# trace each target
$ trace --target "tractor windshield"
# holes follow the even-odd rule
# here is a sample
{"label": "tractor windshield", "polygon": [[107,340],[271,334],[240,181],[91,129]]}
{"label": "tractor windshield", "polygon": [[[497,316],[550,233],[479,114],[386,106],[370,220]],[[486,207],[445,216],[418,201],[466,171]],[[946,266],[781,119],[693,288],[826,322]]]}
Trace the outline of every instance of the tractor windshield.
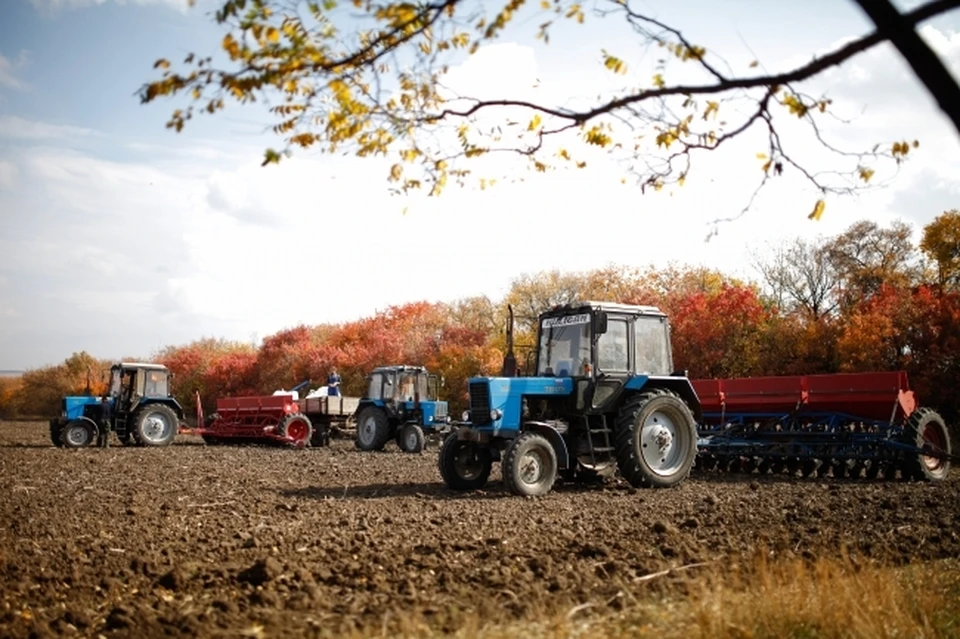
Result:
{"label": "tractor windshield", "polygon": [[168,376],[166,371],[149,370],[145,372],[145,386],[144,395],[147,397],[168,397]]}
{"label": "tractor windshield", "polygon": [[590,325],[591,315],[583,314],[544,318],[541,322],[537,374],[543,376],[584,376],[590,361]]}

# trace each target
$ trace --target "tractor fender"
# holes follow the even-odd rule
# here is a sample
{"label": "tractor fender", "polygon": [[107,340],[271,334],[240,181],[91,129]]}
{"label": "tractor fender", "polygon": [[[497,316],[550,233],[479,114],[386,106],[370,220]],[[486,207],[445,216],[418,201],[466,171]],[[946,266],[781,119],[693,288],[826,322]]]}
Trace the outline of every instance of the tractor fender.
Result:
{"label": "tractor fender", "polygon": [[172,398],[154,398],[142,399],[136,406],[131,408],[131,414],[139,408],[150,405],[155,405],[160,404],[165,405],[171,408],[180,420],[184,420],[184,412],[182,406],[176,399],[171,397]]}
{"label": "tractor fender", "polygon": [[642,388],[631,388],[631,390],[647,390],[659,388],[665,389],[675,393],[684,400],[698,422],[702,419],[702,408],[698,397],[689,379],[685,377],[661,376],[651,376],[646,379],[646,383],[642,385]]}
{"label": "tractor fender", "polygon": [[558,430],[549,424],[544,422],[528,421],[523,424],[523,432],[535,432],[545,437],[554,449],[557,458],[558,468],[563,469],[568,468],[570,464],[569,452],[565,440]]}
{"label": "tractor fender", "polygon": [[94,420],[86,416],[81,416],[74,419],[66,421],[63,425],[65,427],[71,423],[77,422],[86,423],[92,426],[94,430],[95,436],[99,436],[102,430],[101,425]]}

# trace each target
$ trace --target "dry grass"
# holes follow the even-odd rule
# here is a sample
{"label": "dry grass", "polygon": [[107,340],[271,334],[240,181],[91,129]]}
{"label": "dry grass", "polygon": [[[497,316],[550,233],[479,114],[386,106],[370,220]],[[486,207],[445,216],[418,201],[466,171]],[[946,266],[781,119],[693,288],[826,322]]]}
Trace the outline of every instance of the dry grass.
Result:
{"label": "dry grass", "polygon": [[354,637],[393,636],[422,637],[451,636],[464,639],[618,637],[644,637],[696,639],[771,639],[896,638],[922,639],[960,636],[960,561],[948,560],[899,568],[857,564],[848,560],[829,559],[814,562],[794,561],[771,563],[762,560],[747,569],[713,567],[664,576],[664,583],[649,582],[624,591],[618,599],[622,609],[614,613],[604,602],[590,602],[556,614],[504,624],[501,620],[470,617],[451,635],[436,630],[435,625],[413,615],[390,624],[391,628],[371,629]]}

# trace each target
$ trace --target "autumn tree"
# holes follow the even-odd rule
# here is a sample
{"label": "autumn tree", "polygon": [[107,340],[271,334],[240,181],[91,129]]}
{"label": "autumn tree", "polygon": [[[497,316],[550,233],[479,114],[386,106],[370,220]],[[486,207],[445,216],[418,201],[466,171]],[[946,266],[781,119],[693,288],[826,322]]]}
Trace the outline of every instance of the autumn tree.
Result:
{"label": "autumn tree", "polygon": [[799,312],[815,321],[833,312],[838,303],[837,297],[839,281],[835,266],[829,256],[823,241],[812,241],[796,238],[776,248],[770,256],[755,258],[755,267],[761,276],[769,295],[782,310]]}
{"label": "autumn tree", "polygon": [[923,252],[936,266],[937,282],[941,288],[948,290],[956,290],[960,285],[960,210],[954,209],[944,212],[924,227],[920,247]]}
{"label": "autumn tree", "polygon": [[921,270],[917,261],[917,254],[911,238],[913,229],[903,221],[894,221],[887,229],[870,220],[861,220],[850,226],[847,230],[831,239],[826,246],[826,253],[838,277],[843,302],[849,305],[868,298],[876,293],[884,286],[898,288],[911,286],[920,279]]}
{"label": "autumn tree", "polygon": [[173,375],[172,392],[184,407],[193,407],[195,403],[195,393],[199,393],[205,409],[212,410],[216,398],[220,396],[251,394],[258,386],[258,359],[256,349],[250,344],[215,338],[203,338],[184,345],[166,347],[154,354],[152,360],[167,366]]}
{"label": "autumn tree", "polygon": [[[176,70],[166,58],[155,62],[160,76],[141,87],[142,103],[180,94],[187,102],[174,110],[167,126],[179,132],[196,114],[221,112],[228,103],[267,103],[285,147],[265,151],[264,164],[274,163],[297,148],[388,159],[386,173],[395,194],[421,190],[437,196],[449,183],[487,185],[516,171],[491,158],[517,154],[536,173],[560,167],[579,167],[605,156],[624,165],[625,174],[644,189],[683,184],[693,173],[695,157],[732,146],[731,141],[757,129],[765,139],[756,189],[786,172],[795,172],[826,195],[848,193],[869,181],[876,171],[899,164],[919,143],[894,138],[867,149],[843,150],[826,140],[822,123],[833,116],[830,98],[804,93],[800,84],[889,39],[956,125],[960,126],[960,89],[939,59],[915,32],[921,22],[960,6],[960,0],[931,0],[901,15],[888,0],[856,0],[877,28],[782,73],[764,73],[757,62],[738,69],[725,64],[720,54],[700,46],[675,25],[663,24],[639,2],[608,0],[588,6],[568,0],[480,2],[476,0],[439,0],[416,3],[363,0],[310,2],[282,0],[219,0],[215,20],[227,30],[220,44],[227,60],[188,54]],[[563,22],[634,37],[639,51],[659,46],[663,53],[654,61],[628,58],[625,52],[597,50],[597,69],[623,79],[619,90],[602,92],[594,99],[570,102],[570,89],[556,91],[556,98],[527,95],[465,95],[448,86],[449,70],[513,29],[527,29],[546,45]],[[782,117],[801,120],[810,136],[832,152],[836,164],[824,171],[802,166],[781,134]],[[812,204],[811,217],[819,218],[825,208],[823,198]]]}
{"label": "autumn tree", "polygon": [[74,353],[59,364],[26,371],[20,378],[11,409],[17,414],[25,416],[53,416],[59,414],[61,397],[75,395],[101,395],[106,392],[111,362],[95,358],[87,352]]}

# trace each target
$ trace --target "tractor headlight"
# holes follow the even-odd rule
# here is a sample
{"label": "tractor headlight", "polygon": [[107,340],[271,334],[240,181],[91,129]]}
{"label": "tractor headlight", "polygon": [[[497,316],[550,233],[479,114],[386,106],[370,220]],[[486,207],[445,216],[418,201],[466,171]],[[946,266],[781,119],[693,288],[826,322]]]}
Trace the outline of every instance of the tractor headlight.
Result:
{"label": "tractor headlight", "polygon": [[490,413],[491,420],[495,421],[501,418],[502,416],[502,411],[499,409],[493,408]]}
{"label": "tractor headlight", "polygon": [[466,421],[464,422],[470,421],[470,411],[468,410],[464,410],[461,416],[462,417],[462,421]]}

